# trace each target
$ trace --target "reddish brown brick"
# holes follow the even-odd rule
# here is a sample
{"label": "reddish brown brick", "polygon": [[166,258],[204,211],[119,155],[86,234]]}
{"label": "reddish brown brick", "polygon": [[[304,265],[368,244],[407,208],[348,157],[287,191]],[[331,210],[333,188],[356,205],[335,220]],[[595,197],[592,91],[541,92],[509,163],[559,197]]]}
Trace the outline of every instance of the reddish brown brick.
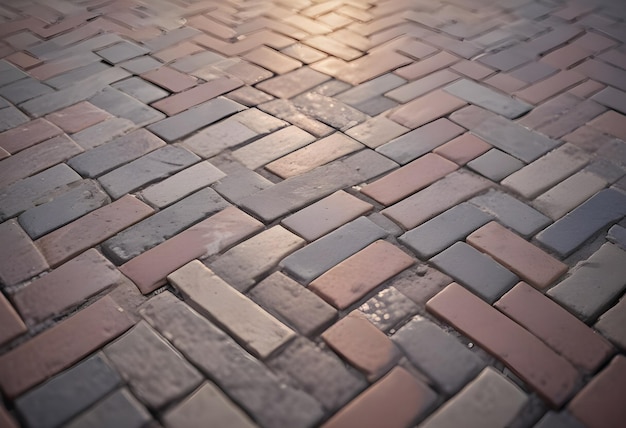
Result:
{"label": "reddish brown brick", "polygon": [[23,69],[27,70],[31,68],[35,67],[41,64],[41,60],[33,57],[23,52],[16,52],[4,58],[7,60]]}
{"label": "reddish brown brick", "polygon": [[436,398],[436,394],[424,383],[402,367],[396,367],[383,378],[369,388],[342,409],[323,425],[323,428],[372,427],[404,428],[413,425],[416,419],[429,410]]}
{"label": "reddish brown brick", "polygon": [[469,133],[466,133],[433,150],[433,152],[462,166],[489,150],[492,146],[481,139]]}
{"label": "reddish brown brick", "polygon": [[376,181],[365,186],[361,190],[362,193],[387,206],[396,202],[424,188],[453,171],[458,169],[458,165],[436,154],[429,153],[425,155]]}
{"label": "reddish brown brick", "polygon": [[551,284],[568,270],[568,266],[548,254],[539,248],[494,221],[487,224],[467,237],[467,242],[479,250],[488,254],[503,265],[537,288],[545,288]]}
{"label": "reddish brown brick", "polygon": [[94,249],[90,249],[44,276],[36,280],[13,295],[13,300],[17,308],[26,322],[33,324],[62,313],[66,310],[80,304],[90,297],[108,288],[123,283],[125,279],[117,269],[105,258]]}
{"label": "reddish brown brick", "polygon": [[164,66],[155,70],[144,73],[141,77],[172,92],[180,92],[190,88],[197,84],[197,79],[194,77],[180,72],[166,66]]}
{"label": "reddish brown brick", "polygon": [[409,128],[416,128],[443,116],[445,116],[457,110],[466,105],[466,102],[442,90],[437,90],[426,95],[416,99],[404,105],[389,116],[389,118]]}
{"label": "reddish brown brick", "polygon": [[354,311],[331,327],[322,334],[322,338],[328,345],[352,364],[365,373],[370,381],[377,379],[388,371],[401,357],[401,352],[391,340],[382,332],[372,324],[359,311]]}
{"label": "reddish brown brick", "polygon": [[620,355],[615,357],[605,369],[587,384],[577,396],[569,404],[568,409],[574,416],[588,426],[595,428],[611,428],[621,426],[626,419],[626,406],[624,406],[624,398],[626,394],[626,357]]}
{"label": "reddish brown brick", "polygon": [[35,242],[48,261],[51,267],[55,267],[91,247],[105,240],[126,228],[149,216],[154,212],[152,208],[130,195],[126,195],[113,203],[93,211],[73,222],[46,235]]}
{"label": "reddish brown brick", "polygon": [[16,311],[3,294],[0,293],[0,325],[2,325],[2,330],[0,330],[0,345],[3,345],[27,331],[27,329],[24,323]]}
{"label": "reddish brown brick", "polygon": [[131,327],[133,323],[127,314],[110,297],[106,296],[74,315],[1,356],[0,357],[0,387],[8,397],[13,398],[72,365],[118,336]]}
{"label": "reddish brown brick", "polygon": [[345,309],[358,301],[385,281],[411,266],[416,261],[393,245],[385,241],[379,240],[334,267],[311,283],[309,288],[315,292],[338,309]]}
{"label": "reddish brown brick", "polygon": [[606,86],[600,83],[593,80],[588,80],[571,89],[567,92],[580,98],[588,98],[593,94],[605,88]]}
{"label": "reddish brown brick", "polygon": [[569,312],[549,298],[524,282],[520,282],[508,292],[494,305],[508,316],[538,337],[575,365],[582,368],[586,371],[593,373],[614,351],[613,346],[606,340]]}
{"label": "reddish brown brick", "polygon": [[46,116],[46,119],[58,126],[69,134],[78,132],[84,129],[101,122],[111,117],[110,114],[96,107],[90,103],[85,101],[53,113]]}
{"label": "reddish brown brick", "polygon": [[194,259],[206,257],[215,254],[245,238],[263,227],[261,223],[234,207],[229,207],[157,246],[143,253],[121,266],[120,270],[127,276],[132,279],[144,295],[164,284],[168,275]]}
{"label": "reddish brown brick", "polygon": [[53,124],[41,118],[29,122],[25,124],[4,132],[0,134],[0,146],[12,154],[53,137],[60,135],[63,131]]}
{"label": "reddish brown brick", "polygon": [[0,160],[4,159],[10,156],[10,153],[5,150],[4,148],[0,147]]}
{"label": "reddish brown brick", "polygon": [[611,110],[590,121],[589,125],[594,128],[617,137],[623,140],[626,140],[626,116],[612,110]]}
{"label": "reddish brown brick", "polygon": [[449,68],[459,73],[469,77],[475,80],[481,80],[494,73],[494,70],[486,66],[474,61],[464,60],[456,63]]}
{"label": "reddish brown brick", "polygon": [[557,354],[535,336],[525,329],[458,284],[452,283],[426,304],[427,309],[438,317],[444,320],[466,335],[500,360],[530,386],[553,407],[558,408],[572,395],[579,381],[579,374],[569,362]]}
{"label": "reddish brown brick", "polygon": [[542,58],[541,61],[557,68],[565,69],[574,64],[586,58],[592,54],[592,52],[586,49],[582,48],[575,44],[571,44],[550,53]]}
{"label": "reddish brown brick", "polygon": [[574,71],[566,70],[558,73],[548,78],[515,93],[516,96],[533,104],[538,104],[556,95],[574,85],[584,80],[585,76]]}
{"label": "reddish brown brick", "polygon": [[0,240],[3,244],[0,247],[0,280],[3,285],[14,285],[26,280],[46,270],[49,267],[44,258],[30,238],[19,225],[16,220],[10,220],[0,224]]}
{"label": "reddish brown brick", "polygon": [[0,425],[4,428],[19,428],[19,426],[15,420],[4,407],[0,405]]}
{"label": "reddish brown brick", "polygon": [[501,72],[485,80],[484,82],[497,89],[509,94],[521,89],[527,85],[527,83],[516,78],[508,74]]}

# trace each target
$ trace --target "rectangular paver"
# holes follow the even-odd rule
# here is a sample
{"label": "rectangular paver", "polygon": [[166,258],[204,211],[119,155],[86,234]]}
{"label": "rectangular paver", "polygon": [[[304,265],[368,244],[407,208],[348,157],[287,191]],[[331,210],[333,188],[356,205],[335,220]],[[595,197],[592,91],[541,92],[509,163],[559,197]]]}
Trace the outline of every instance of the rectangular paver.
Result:
{"label": "rectangular paver", "polygon": [[517,118],[532,109],[531,105],[515,99],[509,96],[499,93],[477,83],[467,79],[463,79],[444,87],[444,91],[468,102],[494,112],[510,119]]}

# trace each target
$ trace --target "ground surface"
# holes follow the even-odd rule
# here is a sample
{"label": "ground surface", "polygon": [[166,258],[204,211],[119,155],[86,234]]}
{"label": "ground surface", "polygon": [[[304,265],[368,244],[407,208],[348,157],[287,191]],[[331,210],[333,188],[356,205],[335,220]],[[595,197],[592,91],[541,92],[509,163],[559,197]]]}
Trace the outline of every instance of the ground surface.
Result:
{"label": "ground surface", "polygon": [[0,426],[55,427],[286,427],[620,427],[626,422],[626,177],[626,9],[620,1],[588,2],[516,0],[298,0],[214,1],[3,0],[0,6],[0,347]]}

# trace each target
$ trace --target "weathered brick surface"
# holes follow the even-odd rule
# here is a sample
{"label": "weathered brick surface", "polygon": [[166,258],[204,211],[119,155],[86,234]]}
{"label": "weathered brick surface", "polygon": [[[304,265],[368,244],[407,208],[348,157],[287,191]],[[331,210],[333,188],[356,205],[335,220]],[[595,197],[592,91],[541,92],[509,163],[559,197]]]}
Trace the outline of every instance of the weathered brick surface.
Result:
{"label": "weathered brick surface", "polygon": [[[40,273],[48,268],[48,264],[41,253],[28,237],[28,236],[15,220],[10,220],[0,224],[0,236],[3,242],[12,244],[0,246],[0,280],[3,286],[14,285],[30,278]],[[17,255],[15,260],[10,256]]]}

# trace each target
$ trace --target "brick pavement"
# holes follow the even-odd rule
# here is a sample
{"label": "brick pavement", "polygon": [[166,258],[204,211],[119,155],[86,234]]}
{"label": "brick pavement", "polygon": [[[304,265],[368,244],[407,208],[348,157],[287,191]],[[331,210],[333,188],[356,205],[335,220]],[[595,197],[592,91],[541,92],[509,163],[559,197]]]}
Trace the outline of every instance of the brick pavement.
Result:
{"label": "brick pavement", "polygon": [[626,11],[621,0],[92,0],[0,1],[0,427],[51,427],[401,427],[618,428],[626,423]]}

